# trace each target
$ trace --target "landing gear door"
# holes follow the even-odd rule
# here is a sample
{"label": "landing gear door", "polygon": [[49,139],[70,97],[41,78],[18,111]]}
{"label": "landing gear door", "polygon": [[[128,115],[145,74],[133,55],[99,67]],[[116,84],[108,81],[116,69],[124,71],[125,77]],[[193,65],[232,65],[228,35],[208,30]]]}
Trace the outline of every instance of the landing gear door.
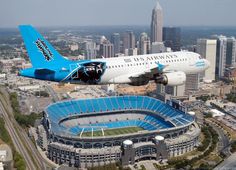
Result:
{"label": "landing gear door", "polygon": [[70,71],[72,74],[71,73],[71,78],[72,80],[78,78],[78,74],[79,75],[77,70],[78,66],[77,64],[70,64]]}

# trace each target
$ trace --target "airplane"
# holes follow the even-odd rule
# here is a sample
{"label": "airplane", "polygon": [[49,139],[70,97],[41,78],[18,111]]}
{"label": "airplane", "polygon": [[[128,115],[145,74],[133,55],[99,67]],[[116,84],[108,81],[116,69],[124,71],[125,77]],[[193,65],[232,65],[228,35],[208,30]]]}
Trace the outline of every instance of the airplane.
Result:
{"label": "airplane", "polygon": [[199,54],[185,51],[162,53],[142,55],[107,58],[101,58],[97,59],[73,61],[66,58],[59,54],[47,40],[42,37],[31,25],[20,25],[19,29],[23,38],[32,66],[31,68],[20,70],[18,74],[20,76],[37,79],[62,83],[83,84],[93,85],[104,84],[129,84],[135,86],[139,86],[148,84],[150,80],[160,84],[175,86],[184,84],[186,80],[186,74],[201,73],[211,66],[208,60],[202,58]]}

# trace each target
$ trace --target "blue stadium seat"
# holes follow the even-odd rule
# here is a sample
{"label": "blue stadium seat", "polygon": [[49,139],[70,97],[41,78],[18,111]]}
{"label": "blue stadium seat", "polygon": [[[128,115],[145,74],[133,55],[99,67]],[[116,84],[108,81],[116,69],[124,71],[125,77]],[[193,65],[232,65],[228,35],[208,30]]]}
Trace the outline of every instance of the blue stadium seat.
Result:
{"label": "blue stadium seat", "polygon": [[80,108],[82,113],[87,113],[87,107],[85,101],[86,100],[82,100],[78,102]]}
{"label": "blue stadium seat", "polygon": [[125,108],[125,106],[123,100],[121,98],[117,98],[117,102],[119,106],[119,109],[120,107],[123,111]]}
{"label": "blue stadium seat", "polygon": [[113,109],[113,107],[111,103],[110,98],[105,98],[103,99],[107,106],[108,111],[112,111]]}
{"label": "blue stadium seat", "polygon": [[[52,129],[56,132],[61,133],[70,133],[73,135],[79,135],[82,131],[87,132],[96,131],[101,130],[101,128],[107,129],[112,128],[118,128],[131,127],[138,126],[150,131],[160,129],[173,127],[174,126],[164,120],[160,119],[156,114],[164,118],[173,122],[176,126],[180,126],[185,125],[194,121],[193,117],[181,111],[177,110],[166,104],[160,101],[153,98],[140,96],[120,96],[116,97],[93,99],[88,99],[68,101],[56,103],[51,105],[47,107],[46,111],[50,120]],[[94,117],[92,123],[85,126],[84,124],[80,128],[80,125],[74,126],[75,122],[70,124],[66,124],[67,128],[64,124],[59,125],[58,122],[63,119],[67,117],[71,116],[75,114],[82,114],[94,112],[104,112],[118,110],[124,110],[125,108],[128,109],[149,110],[157,113],[150,115],[146,114],[145,116],[137,119],[137,115],[133,120],[129,115],[129,120],[120,119],[115,121],[115,119],[108,121],[110,122],[100,122],[99,118],[96,122],[96,117]],[[110,119],[105,119],[107,121]]]}
{"label": "blue stadium seat", "polygon": [[87,110],[88,113],[93,112],[94,112],[94,108],[91,102],[91,100],[86,100],[84,101],[86,106]]}
{"label": "blue stadium seat", "polygon": [[75,113],[80,114],[81,112],[79,105],[76,101],[72,101],[73,106],[74,104]]}
{"label": "blue stadium seat", "polygon": [[101,110],[97,100],[91,100],[91,102],[95,111],[97,112],[101,112],[99,111]]}
{"label": "blue stadium seat", "polygon": [[99,99],[97,100],[100,107],[100,110],[103,111],[107,111],[107,107],[105,103],[104,104],[104,99]]}
{"label": "blue stadium seat", "polygon": [[130,105],[133,109],[137,109],[137,97],[135,96],[129,96],[129,99]]}

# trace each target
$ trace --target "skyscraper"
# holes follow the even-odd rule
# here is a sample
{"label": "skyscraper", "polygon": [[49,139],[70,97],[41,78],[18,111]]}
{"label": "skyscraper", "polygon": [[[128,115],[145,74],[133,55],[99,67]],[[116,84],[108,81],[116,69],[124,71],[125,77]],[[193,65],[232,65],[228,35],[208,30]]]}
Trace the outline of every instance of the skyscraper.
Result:
{"label": "skyscraper", "polygon": [[140,55],[149,54],[150,52],[150,40],[147,34],[148,33],[143,32],[145,33],[141,33],[139,40],[139,53]]}
{"label": "skyscraper", "polygon": [[227,42],[226,57],[226,66],[228,67],[235,66],[236,62],[236,39],[233,37],[229,37],[231,38],[227,38]]}
{"label": "skyscraper", "polygon": [[160,53],[166,52],[166,49],[163,42],[153,42],[151,46],[151,54]]}
{"label": "skyscraper", "polygon": [[97,56],[97,52],[96,43],[91,40],[88,40],[83,43],[83,48],[85,52],[85,59],[95,59]]}
{"label": "skyscraper", "polygon": [[105,58],[109,58],[114,57],[114,48],[113,44],[112,44],[109,42],[105,43],[100,45],[100,56]]}
{"label": "skyscraper", "polygon": [[135,36],[133,32],[134,31],[126,31],[123,35],[123,53],[125,53],[125,51],[132,49],[136,48],[135,47]]}
{"label": "skyscraper", "polygon": [[216,77],[219,78],[223,78],[224,76],[225,71],[226,67],[228,67],[235,66],[236,62],[236,39],[233,37],[231,37],[227,38],[227,37],[222,35],[218,36],[219,35],[214,35],[213,38],[217,40],[217,47],[216,64]]}
{"label": "skyscraper", "polygon": [[114,46],[114,53],[116,54],[120,53],[120,34],[119,33],[115,33],[112,35],[111,42]]}
{"label": "skyscraper", "polygon": [[198,39],[197,42],[197,54],[198,52],[201,56],[209,61],[210,61],[211,65],[210,68],[207,69],[203,75],[204,80],[209,81],[211,81],[215,80],[215,76],[216,60],[216,48],[217,42],[216,40],[202,39]]}
{"label": "skyscraper", "polygon": [[151,43],[156,42],[162,42],[162,38],[163,34],[162,36],[163,22],[163,17],[162,8],[159,3],[159,1],[157,1],[157,3],[155,7],[152,11],[151,29]]}
{"label": "skyscraper", "polygon": [[218,39],[217,40],[217,45],[216,62],[216,71],[215,69],[216,78],[221,78],[225,75],[224,74],[226,66],[226,59],[227,43],[227,38],[225,36],[219,35],[221,36],[215,36],[214,38]]}
{"label": "skyscraper", "polygon": [[178,27],[164,27],[163,30],[163,39],[165,46],[165,47],[169,47],[173,50],[171,51],[180,51],[181,47],[181,29]]}
{"label": "skyscraper", "polygon": [[186,76],[185,91],[187,92],[191,91],[195,91],[199,90],[199,87],[200,77],[199,73],[195,74],[187,74]]}

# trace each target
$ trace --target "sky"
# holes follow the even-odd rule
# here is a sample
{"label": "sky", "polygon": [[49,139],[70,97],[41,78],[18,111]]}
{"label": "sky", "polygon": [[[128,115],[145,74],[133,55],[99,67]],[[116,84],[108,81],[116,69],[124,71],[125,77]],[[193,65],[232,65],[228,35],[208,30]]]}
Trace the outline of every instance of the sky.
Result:
{"label": "sky", "polygon": [[[100,26],[109,25],[150,25],[151,13],[155,5],[157,0],[0,0],[0,27],[16,27],[21,24],[31,24],[35,26],[92,26],[96,25]],[[163,9],[164,19],[164,25],[167,26],[236,26],[236,14],[235,10],[236,4],[236,0],[159,0]]]}

